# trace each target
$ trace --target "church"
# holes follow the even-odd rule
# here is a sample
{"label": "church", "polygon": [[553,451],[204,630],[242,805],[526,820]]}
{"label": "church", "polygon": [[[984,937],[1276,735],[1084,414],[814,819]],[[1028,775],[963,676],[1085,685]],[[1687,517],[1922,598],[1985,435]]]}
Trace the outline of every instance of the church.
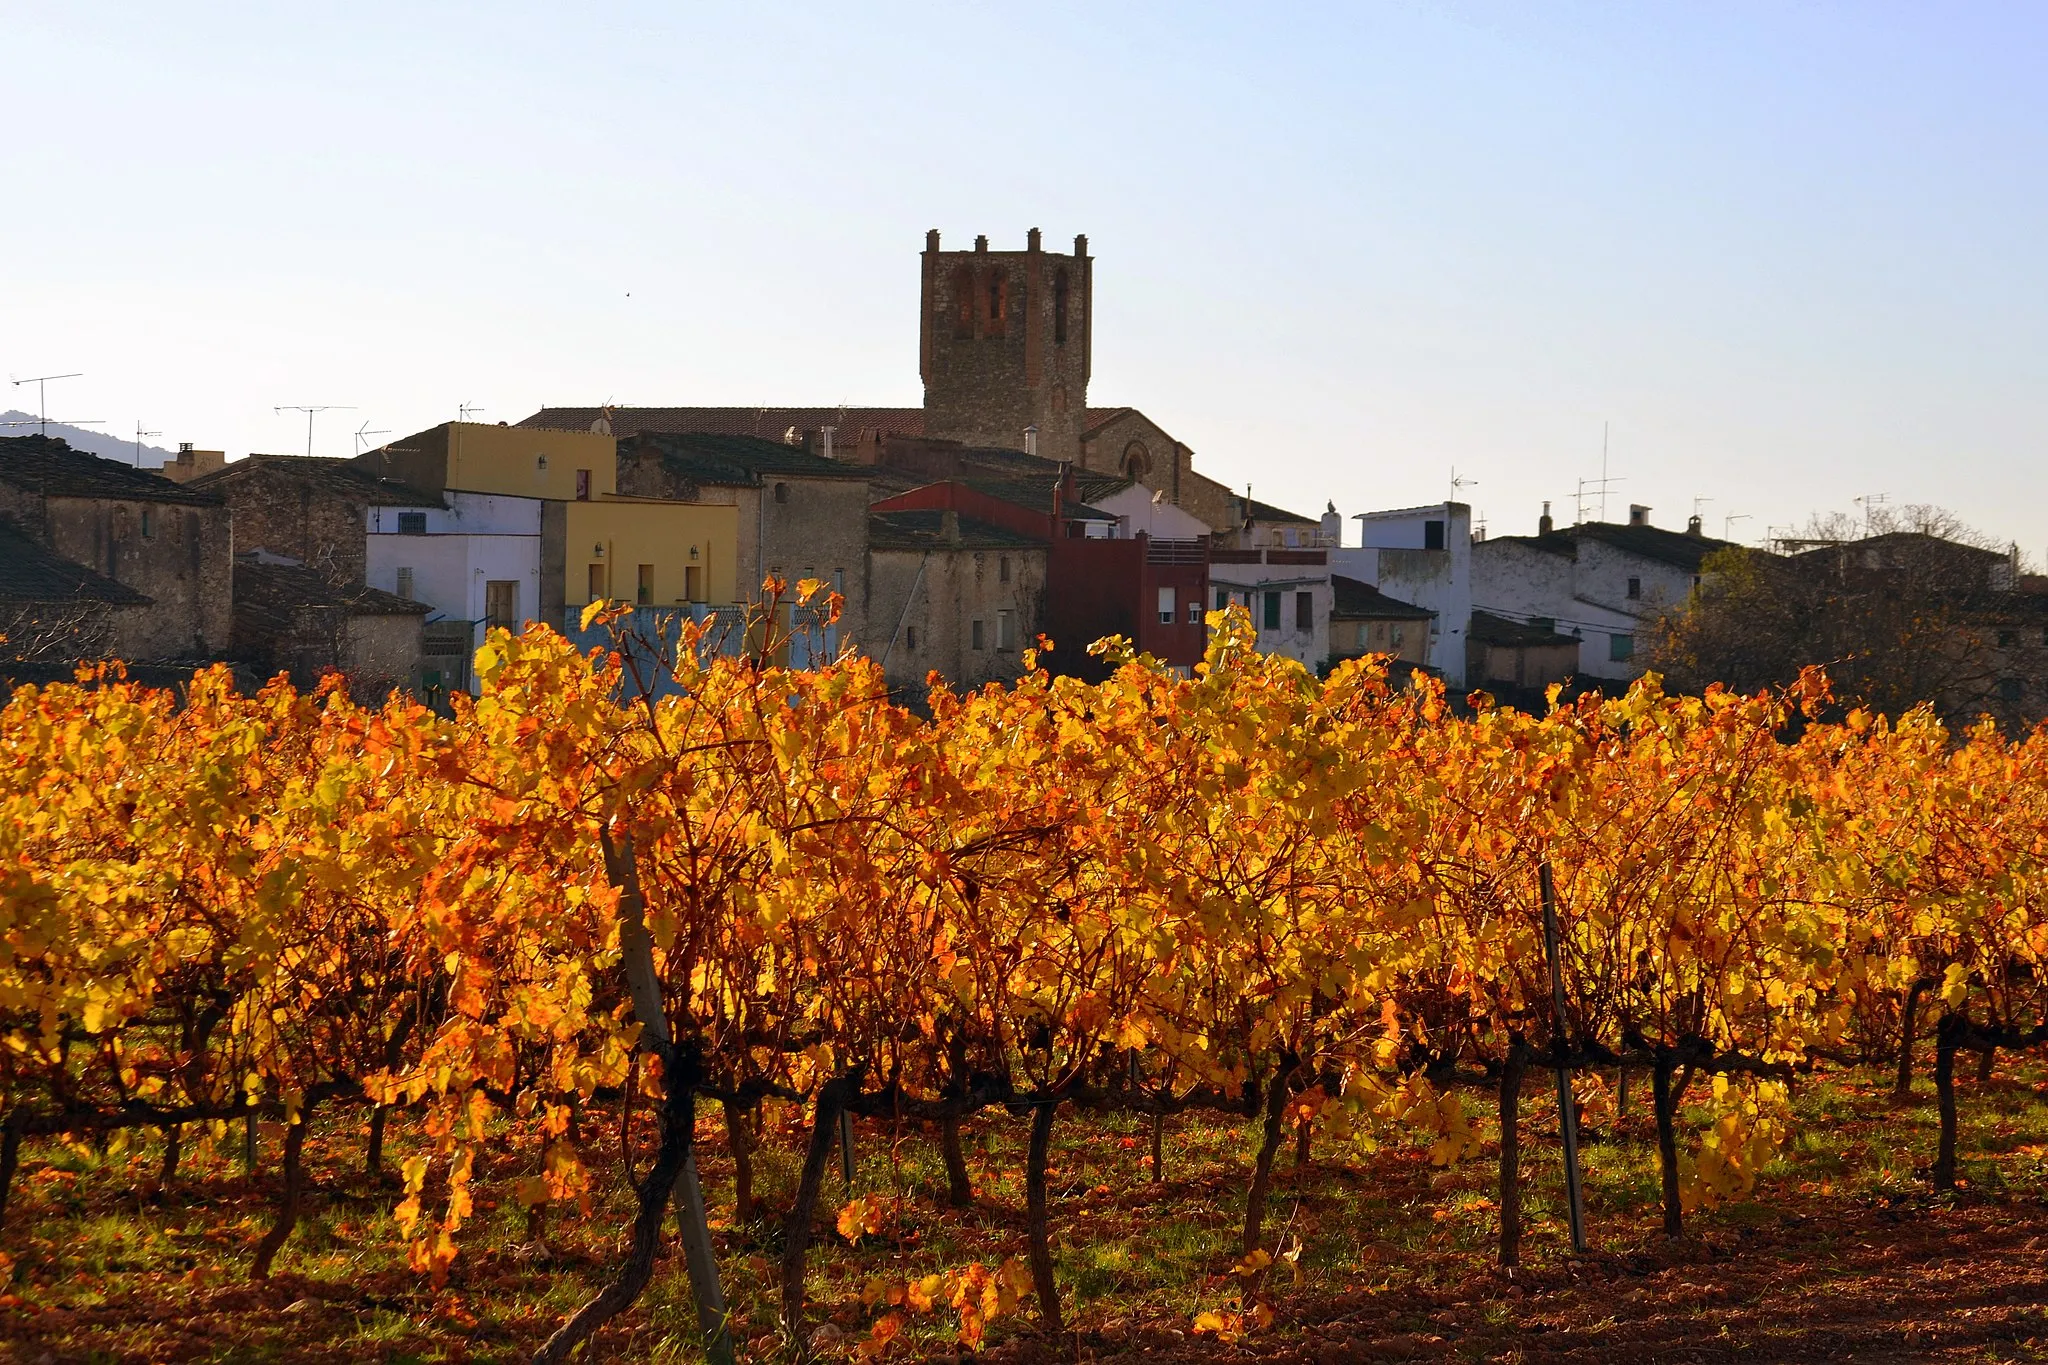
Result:
{"label": "church", "polygon": [[1032,228],[1021,251],[992,251],[987,236],[976,236],[972,250],[943,250],[938,230],[928,232],[920,268],[919,368],[924,388],[923,407],[667,407],[543,408],[520,426],[597,431],[622,437],[645,433],[744,435],[788,442],[838,460],[884,465],[892,438],[956,442],[969,449],[1021,451],[1089,473],[1135,481],[1223,534],[1241,530],[1244,504],[1228,488],[1194,471],[1192,450],[1133,406],[1090,407],[1088,397],[1092,352],[1092,265],[1087,236],[1076,236],[1071,254],[1046,251],[1040,230]]}

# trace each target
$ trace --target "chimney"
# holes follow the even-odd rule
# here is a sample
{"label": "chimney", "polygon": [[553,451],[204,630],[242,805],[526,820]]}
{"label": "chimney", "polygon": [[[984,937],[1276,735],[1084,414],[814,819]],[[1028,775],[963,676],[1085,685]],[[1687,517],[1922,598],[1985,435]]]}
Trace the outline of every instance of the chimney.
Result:
{"label": "chimney", "polygon": [[1088,237],[1084,234],[1077,234],[1074,240],[1074,255],[1079,258],[1086,258],[1088,251]]}
{"label": "chimney", "polygon": [[1688,536],[1699,538],[1703,537],[1702,520],[1697,513],[1688,518],[1686,530]]}
{"label": "chimney", "polygon": [[1027,250],[1031,252],[1037,252],[1041,251],[1042,234],[1039,228],[1034,227],[1028,230],[1027,237]]}
{"label": "chimney", "polygon": [[821,442],[821,453],[824,459],[834,459],[834,452],[833,441],[836,428],[831,425],[825,425],[820,428]]}
{"label": "chimney", "polygon": [[1548,535],[1554,531],[1554,521],[1551,511],[1551,501],[1545,500],[1542,505],[1543,510],[1539,519],[1539,535]]}
{"label": "chimney", "polygon": [[941,514],[940,533],[941,541],[950,546],[958,546],[961,542],[961,533],[958,511],[950,507],[943,509]]}
{"label": "chimney", "polygon": [[928,230],[926,240],[926,252],[937,253],[940,249],[940,231],[935,228]]}
{"label": "chimney", "polygon": [[978,234],[975,239],[974,250],[978,253],[987,253],[989,248],[988,243],[988,237],[984,234]]}
{"label": "chimney", "polygon": [[1038,452],[1038,442],[1039,428],[1035,423],[1024,428],[1024,448],[1027,455],[1036,456]]}
{"label": "chimney", "polygon": [[1629,516],[1628,525],[1632,526],[1645,527],[1649,525],[1649,514],[1651,510],[1649,506],[1638,504],[1631,504],[1629,508]]}

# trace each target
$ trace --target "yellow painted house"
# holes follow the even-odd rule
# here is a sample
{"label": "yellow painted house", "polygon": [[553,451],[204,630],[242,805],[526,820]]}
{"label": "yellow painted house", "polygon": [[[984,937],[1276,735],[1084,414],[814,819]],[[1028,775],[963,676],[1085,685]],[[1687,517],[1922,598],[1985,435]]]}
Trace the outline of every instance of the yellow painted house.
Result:
{"label": "yellow painted house", "polygon": [[734,506],[627,497],[616,492],[616,444],[611,435],[452,421],[408,437],[361,458],[385,476],[434,494],[463,493],[532,500],[538,504],[539,618],[560,629],[590,601],[601,599],[651,607],[704,606],[737,609],[743,598],[737,579],[738,509]]}

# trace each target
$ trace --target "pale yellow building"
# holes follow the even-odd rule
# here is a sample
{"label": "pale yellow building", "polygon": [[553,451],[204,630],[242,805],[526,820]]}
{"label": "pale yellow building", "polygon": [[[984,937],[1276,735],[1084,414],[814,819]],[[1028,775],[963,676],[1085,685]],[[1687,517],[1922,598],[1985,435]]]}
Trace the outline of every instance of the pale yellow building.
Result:
{"label": "pale yellow building", "polygon": [[459,511],[465,494],[531,502],[537,538],[539,618],[558,629],[587,603],[600,598],[639,606],[735,609],[745,596],[738,581],[738,509],[733,506],[618,495],[616,444],[609,434],[452,422],[415,434],[360,458],[376,473],[437,496]]}

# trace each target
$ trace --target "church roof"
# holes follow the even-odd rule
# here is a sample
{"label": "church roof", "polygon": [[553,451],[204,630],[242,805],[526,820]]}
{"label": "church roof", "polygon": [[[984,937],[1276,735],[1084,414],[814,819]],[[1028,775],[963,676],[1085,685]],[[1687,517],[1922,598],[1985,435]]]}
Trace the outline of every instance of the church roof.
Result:
{"label": "church roof", "polygon": [[857,407],[840,405],[807,407],[546,407],[518,423],[519,427],[588,431],[600,420],[608,420],[612,434],[622,438],[641,433],[705,433],[753,437],[780,442],[791,429],[801,433],[829,426],[835,427],[835,445],[850,447],[868,433],[916,437],[925,433],[925,416],[922,407]]}

